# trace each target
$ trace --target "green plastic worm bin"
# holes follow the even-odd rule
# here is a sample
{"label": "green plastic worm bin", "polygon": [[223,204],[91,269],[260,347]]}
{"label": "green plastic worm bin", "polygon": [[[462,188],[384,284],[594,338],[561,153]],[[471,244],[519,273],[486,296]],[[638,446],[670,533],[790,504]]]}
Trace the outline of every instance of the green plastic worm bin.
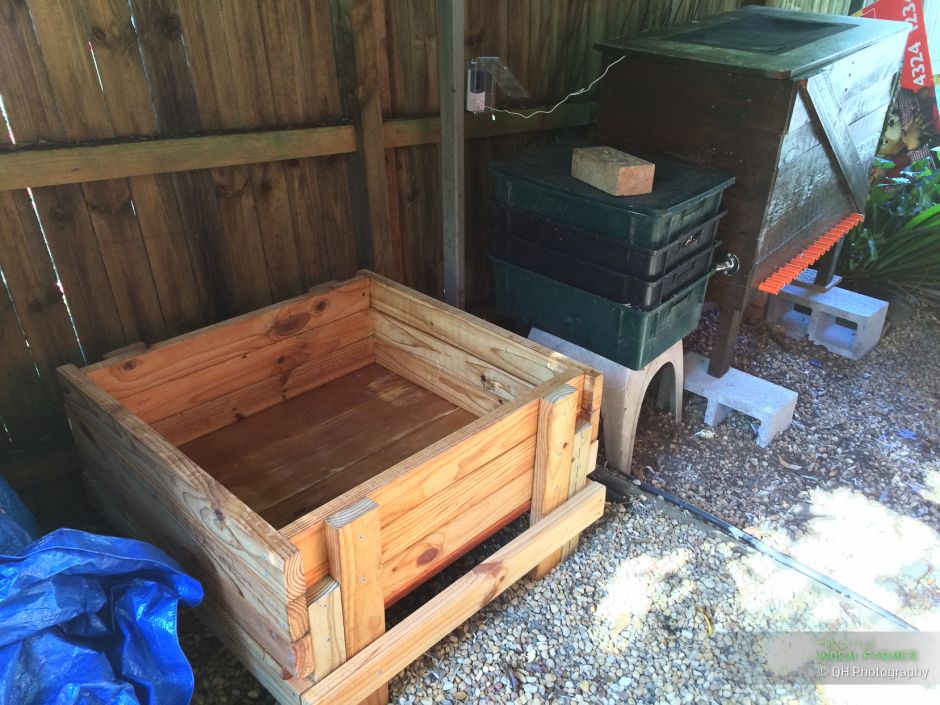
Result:
{"label": "green plastic worm bin", "polygon": [[641,369],[677,342],[697,328],[711,271],[679,291],[659,306],[649,311],[642,311],[627,305],[620,304],[492,257],[495,273],[497,310],[505,316],[531,325],[576,344],[634,370]]}
{"label": "green plastic worm bin", "polygon": [[512,209],[522,209],[551,220],[611,238],[627,244],[651,250],[664,247],[690,229],[717,215],[723,191],[734,183],[734,178],[720,171],[678,162],[660,157],[654,158],[656,168],[652,193],[638,196],[613,196],[576,179],[570,175],[572,145],[549,147],[492,163],[490,168],[495,182],[495,200]]}

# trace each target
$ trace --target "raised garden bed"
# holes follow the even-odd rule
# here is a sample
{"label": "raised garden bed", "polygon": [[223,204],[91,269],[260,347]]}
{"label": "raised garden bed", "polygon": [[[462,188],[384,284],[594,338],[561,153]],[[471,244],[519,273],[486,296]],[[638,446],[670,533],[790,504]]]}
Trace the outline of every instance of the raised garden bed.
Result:
{"label": "raised garden bed", "polygon": [[[282,703],[383,702],[387,680],[525,573],[544,574],[576,546],[577,535],[603,512],[603,488],[586,480],[596,446],[602,380],[595,371],[369,272],[358,277],[150,347],[79,369],[71,365],[59,369],[69,418],[85,471],[89,498],[116,527],[161,545],[204,583],[208,599],[200,611],[217,633]],[[526,511],[532,527],[387,633],[383,609]]]}

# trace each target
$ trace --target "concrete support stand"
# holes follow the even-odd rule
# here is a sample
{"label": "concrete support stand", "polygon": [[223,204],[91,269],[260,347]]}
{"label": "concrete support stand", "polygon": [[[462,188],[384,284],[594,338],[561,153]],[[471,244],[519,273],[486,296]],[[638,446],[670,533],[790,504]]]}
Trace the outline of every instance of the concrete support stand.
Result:
{"label": "concrete support stand", "polygon": [[[889,303],[859,293],[835,287],[824,289],[796,282],[787,286],[778,294],[771,298],[766,319],[769,323],[782,325],[790,337],[809,337],[811,341],[824,347],[831,352],[857,361],[880,341]],[[808,314],[796,310],[797,305],[810,310]]]}
{"label": "concrete support stand", "polygon": [[716,426],[726,419],[733,410],[759,420],[760,425],[756,441],[758,446],[767,447],[775,437],[790,427],[798,395],[793,391],[733,368],[718,379],[708,374],[709,359],[691,352],[685,355],[685,389],[706,399],[705,423],[710,426]]}
{"label": "concrete support stand", "polygon": [[529,339],[566,356],[595,368],[605,376],[601,410],[606,456],[609,465],[626,474],[630,474],[633,448],[640,408],[650,383],[660,370],[664,370],[657,392],[657,403],[660,408],[670,408],[677,422],[681,420],[683,377],[683,356],[681,340],[641,370],[632,370],[588,350],[533,327]]}

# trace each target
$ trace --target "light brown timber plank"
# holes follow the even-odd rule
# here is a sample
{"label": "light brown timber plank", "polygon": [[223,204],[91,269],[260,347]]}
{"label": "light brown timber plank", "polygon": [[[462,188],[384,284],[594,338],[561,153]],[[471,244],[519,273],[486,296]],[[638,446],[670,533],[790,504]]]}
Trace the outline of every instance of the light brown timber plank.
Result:
{"label": "light brown timber plank", "polygon": [[350,487],[376,476],[404,458],[408,457],[472,422],[475,417],[461,409],[455,409],[422,425],[412,432],[394,441],[377,451],[343,468],[341,473],[333,473],[300,491],[283,501],[265,510],[261,514],[272,526],[282,527],[314,510],[327,500],[337,497]]}
{"label": "light brown timber plank", "polygon": [[331,576],[321,580],[308,591],[307,597],[314,665],[313,679],[318,682],[346,660],[346,649],[342,606],[339,583]]}
{"label": "light brown timber plank", "polygon": [[[461,515],[468,514],[470,519],[478,521],[481,513],[473,508],[492,495],[501,495],[500,488],[525,473],[531,474],[535,457],[535,436],[533,435],[426,499],[406,513],[398,514],[393,520],[383,520],[382,541],[383,561],[390,561],[403,546],[412,546],[417,539],[427,536],[434,527],[445,524]],[[514,509],[531,498],[531,488],[508,503]]]}
{"label": "light brown timber plank", "polygon": [[[568,496],[573,497],[586,486],[588,476],[595,468],[599,443],[591,440],[591,427],[589,422],[581,420],[577,424],[573,444],[571,471],[569,477]],[[561,561],[567,560],[577,549],[579,536],[575,537],[564,545],[561,552]]]}
{"label": "light brown timber plank", "polygon": [[428,334],[466,351],[523,380],[533,384],[539,384],[570,368],[586,371],[586,366],[558,355],[546,354],[545,349],[519,336],[390,280],[368,272],[361,272],[372,280],[372,305],[375,310],[397,319],[424,333]]}
{"label": "light brown timber plank", "polygon": [[373,330],[378,340],[387,342],[408,352],[434,367],[504,401],[512,401],[531,389],[533,385],[516,377],[462,349],[422,331],[379,311],[374,311],[373,316]]}
{"label": "light brown timber plank", "polygon": [[369,309],[369,281],[357,278],[338,284],[334,284],[304,295],[285,301],[152,345],[144,354],[126,361],[105,361],[83,368],[84,372],[109,393],[119,400],[179,376],[208,367],[355,313]]}
{"label": "light brown timber plank", "polygon": [[449,374],[435,366],[416,357],[406,350],[382,341],[377,341],[375,353],[377,363],[408,379],[431,389],[440,396],[450,401],[466,411],[477,416],[482,416],[499,407],[503,403],[499,397]]}
{"label": "light brown timber plank", "polygon": [[[194,456],[197,462],[258,513],[324,480],[321,486],[323,494],[314,506],[321,505],[354,487],[359,482],[346,471],[351,465],[378,452],[424,425],[454,410],[454,405],[429,391],[395,375],[387,384],[378,379],[371,384],[371,397],[345,408],[331,401],[331,387],[322,387],[271,408],[245,421],[223,430],[221,436],[231,438],[266,425],[278,430],[278,436],[253,444],[249,438],[245,451],[218,462],[211,452]],[[184,450],[190,454],[195,448],[186,445]],[[377,474],[389,466],[375,469]]]}
{"label": "light brown timber plank", "polygon": [[372,308],[425,333],[459,348],[519,379],[534,385],[539,384],[566,369],[576,369],[585,372],[583,382],[582,416],[592,422],[593,438],[597,439],[602,393],[602,375],[590,367],[564,357],[515,334],[371,272],[359,272],[372,280]]}
{"label": "light brown timber plank", "polygon": [[373,363],[374,359],[374,341],[370,336],[357,342],[295,367],[286,378],[279,375],[213,399],[205,404],[191,407],[175,415],[153,422],[151,426],[172,443],[178,446],[241,420],[282,401],[291,399],[310,390],[343,377]]}
{"label": "light brown timber plank", "polygon": [[591,482],[585,489],[544,520],[531,528],[488,558],[475,569],[458,580],[415,612],[303,694],[304,705],[323,705],[342,702],[355,702],[370,693],[378,685],[398,673],[432,646],[531,570],[542,558],[597,520],[603,514],[605,493],[602,486]]}
{"label": "light brown timber plank", "polygon": [[[540,399],[539,406],[530,524],[535,525],[567,500],[571,473],[574,438],[579,400],[577,390],[566,385],[551,391]],[[544,576],[560,562],[561,554],[560,550],[546,557],[533,572],[532,577],[538,579]]]}
{"label": "light brown timber plank", "polygon": [[[446,499],[464,511],[451,511],[451,507],[442,515],[430,516],[423,506],[413,511],[429,521],[423,527],[417,524],[403,527],[397,542],[390,543],[390,549],[407,548],[387,557],[383,557],[383,586],[386,592],[386,603],[391,604],[519,516],[530,506],[533,472],[534,442],[516,452],[511,451],[488,465],[486,471],[473,473],[489,492],[476,487],[464,497],[458,497],[448,491]],[[519,459],[527,456],[527,463]]]}
{"label": "light brown timber plank", "polygon": [[[371,336],[371,324],[369,312],[361,311],[317,327],[308,329],[265,346],[173,378],[135,394],[125,394],[120,397],[121,403],[148,423],[163,419],[272,377],[287,378],[300,365],[316,361],[331,353],[341,350]],[[145,353],[136,359],[147,358]]]}
{"label": "light brown timber plank", "polygon": [[[380,567],[381,563],[380,525],[378,505],[366,497],[326,519],[326,539],[331,575],[339,584],[342,608],[346,657],[354,656],[385,632],[385,616]],[[388,700],[387,680],[360,701],[371,705],[385,705]]]}
{"label": "light brown timber plank", "polygon": [[[404,385],[409,384],[393,373],[377,365],[372,364],[335,380],[319,388],[315,395],[306,394],[263,413],[239,420],[238,429],[230,428],[218,431],[191,443],[184,444],[181,449],[202,467],[213,475],[213,470],[235,464],[250,464],[260,460],[265,462],[269,447],[283,441],[289,441],[293,433],[302,433],[333,418],[347,415],[350,411],[376,398],[375,386],[384,389],[398,379]],[[305,403],[313,396],[322,403]]]}

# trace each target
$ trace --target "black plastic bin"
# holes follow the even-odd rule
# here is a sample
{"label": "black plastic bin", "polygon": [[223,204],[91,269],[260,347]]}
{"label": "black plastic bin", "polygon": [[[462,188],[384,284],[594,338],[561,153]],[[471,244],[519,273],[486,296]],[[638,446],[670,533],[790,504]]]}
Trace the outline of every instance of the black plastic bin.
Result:
{"label": "black plastic bin", "polygon": [[661,278],[677,263],[709,248],[716,240],[719,223],[726,211],[721,212],[703,223],[683,232],[666,246],[652,250],[626,245],[622,241],[552,221],[525,210],[507,207],[493,200],[491,204],[495,243],[507,236],[512,236],[561,253],[640,279],[651,281]]}
{"label": "black plastic bin", "polygon": [[658,279],[649,281],[630,276],[574,257],[545,248],[528,241],[509,236],[494,236],[494,255],[500,259],[605,298],[643,310],[649,310],[658,306],[678,290],[702,276],[711,266],[714,252],[720,243],[714,242],[705,249],[680,262]]}
{"label": "black plastic bin", "polygon": [[718,212],[723,191],[734,183],[734,177],[717,170],[679,162],[662,157],[653,158],[656,168],[652,193],[638,196],[613,196],[574,178],[570,173],[572,145],[554,146],[492,162],[490,168],[494,178],[496,200],[510,208],[527,210],[547,219],[616,239],[626,244],[647,249],[657,249],[667,246],[682,233],[714,217]]}

